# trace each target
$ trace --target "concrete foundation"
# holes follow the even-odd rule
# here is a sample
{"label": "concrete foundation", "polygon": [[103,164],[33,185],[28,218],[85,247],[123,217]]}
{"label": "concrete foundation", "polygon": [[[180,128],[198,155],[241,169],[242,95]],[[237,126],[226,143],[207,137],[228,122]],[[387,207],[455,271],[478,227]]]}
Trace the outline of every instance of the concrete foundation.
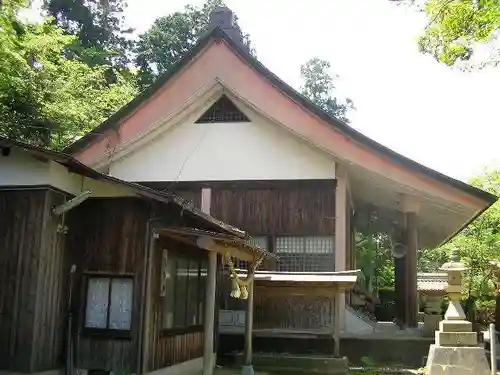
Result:
{"label": "concrete foundation", "polygon": [[275,354],[253,354],[253,366],[258,371],[264,371],[273,373],[292,374],[300,374],[298,373],[325,375],[347,375],[349,369],[348,365],[348,361],[346,357],[340,358],[336,358],[325,356],[309,356],[297,355]]}
{"label": "concrete foundation", "polygon": [[241,371],[241,375],[254,375],[255,373],[252,365],[246,365],[242,367]]}
{"label": "concrete foundation", "polygon": [[490,375],[490,370],[485,353],[484,349],[479,347],[443,347],[435,345],[431,345],[427,363],[427,375]]}
{"label": "concrete foundation", "polygon": [[424,320],[423,335],[426,337],[432,337],[435,335],[435,331],[439,329],[439,323],[442,319],[442,315],[435,315],[427,314],[425,315],[424,316]]}

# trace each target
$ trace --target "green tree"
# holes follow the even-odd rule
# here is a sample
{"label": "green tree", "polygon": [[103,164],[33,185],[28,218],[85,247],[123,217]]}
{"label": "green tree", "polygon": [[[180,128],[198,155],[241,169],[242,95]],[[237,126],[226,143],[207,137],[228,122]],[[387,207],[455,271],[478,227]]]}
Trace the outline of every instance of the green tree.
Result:
{"label": "green tree", "polygon": [[128,36],[133,30],[124,27],[124,19],[123,12],[127,5],[124,0],[44,0],[44,7],[50,15],[54,17],[57,24],[69,34],[77,37],[68,48],[69,52],[91,66],[109,64],[120,69],[125,68],[130,60],[130,50],[132,46],[132,42]]}
{"label": "green tree", "polygon": [[122,106],[132,99],[136,92],[133,82],[119,74],[115,83],[109,85],[106,74],[107,66],[90,67],[81,61],[68,59],[64,53],[67,46],[74,42],[75,37],[68,35],[50,20],[42,24],[23,24],[17,17],[17,5],[7,1],[0,9],[0,135],[51,148],[60,149],[97,125]]}
{"label": "green tree", "polygon": [[381,289],[389,288],[393,288],[395,280],[394,267],[394,260],[392,254],[390,241],[388,235],[384,233],[364,233],[358,232],[356,235],[356,263],[358,268],[360,268],[362,273],[358,281],[364,288],[367,292],[374,293]]}
{"label": "green tree", "polygon": [[[477,302],[483,303],[492,298],[496,298],[497,308],[497,322],[500,327],[500,307],[499,280],[496,276],[498,269],[492,262],[500,262],[500,203],[497,202],[475,220],[451,241],[439,250],[448,253],[452,247],[459,249],[463,261],[468,268],[465,276],[466,288],[465,296],[471,320],[473,318],[470,313]],[[496,195],[500,195],[500,170],[486,170],[483,174],[472,179],[471,184]]]}
{"label": "green tree", "polygon": [[[427,18],[427,25],[423,34],[418,41],[420,51],[431,55],[438,61],[450,65],[463,61],[468,61],[472,56],[477,45],[496,41],[500,24],[500,1],[494,0],[391,0],[399,4],[408,4],[426,12]],[[492,58],[486,64],[499,64],[500,49],[493,49]],[[486,65],[482,63],[479,67]]]}
{"label": "green tree", "polygon": [[348,98],[343,103],[331,94],[335,89],[334,77],[329,72],[331,65],[328,61],[316,57],[309,60],[301,66],[301,75],[303,82],[301,90],[302,94],[319,106],[330,115],[343,121],[349,124],[348,113],[348,109],[354,109],[354,105],[352,100]]}
{"label": "green tree", "polygon": [[[156,77],[172,68],[174,64],[180,60],[198,41],[200,36],[207,30],[210,14],[214,9],[225,5],[224,0],[207,0],[202,7],[195,7],[191,5],[187,5],[182,12],[176,12],[163,17],[158,18],[153,24],[150,29],[140,36],[136,46],[136,65],[139,69],[139,83],[142,88],[146,87],[152,83]],[[250,46],[250,42],[248,34],[243,34],[244,43]],[[237,17],[234,15],[234,21],[237,26]]]}

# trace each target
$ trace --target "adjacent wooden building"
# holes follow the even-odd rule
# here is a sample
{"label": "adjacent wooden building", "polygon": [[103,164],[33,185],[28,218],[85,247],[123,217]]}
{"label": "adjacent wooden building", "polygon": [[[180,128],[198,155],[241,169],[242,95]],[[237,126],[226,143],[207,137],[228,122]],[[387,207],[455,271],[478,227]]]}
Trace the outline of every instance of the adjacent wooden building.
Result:
{"label": "adjacent wooden building", "polygon": [[[213,362],[213,344],[215,321],[215,289],[207,287],[212,276],[215,281],[217,268],[210,269],[210,258],[217,260],[217,253],[234,254],[235,258],[250,262],[265,253],[246,244],[245,233],[210,216],[177,196],[102,175],[65,155],[43,150],[0,138],[0,316],[0,371],[8,373],[39,373],[48,371],[59,372],[65,367],[68,374],[78,371],[146,374],[159,371],[163,373],[202,370],[204,353],[208,350],[210,358],[205,358],[205,363]],[[174,236],[168,231],[173,229],[182,234]]]}

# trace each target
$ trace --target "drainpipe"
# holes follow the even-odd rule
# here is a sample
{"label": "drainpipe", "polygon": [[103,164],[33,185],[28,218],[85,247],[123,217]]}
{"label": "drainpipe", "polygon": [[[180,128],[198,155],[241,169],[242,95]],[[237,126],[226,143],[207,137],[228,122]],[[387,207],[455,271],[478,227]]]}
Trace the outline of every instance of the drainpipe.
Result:
{"label": "drainpipe", "polygon": [[137,361],[136,368],[136,374],[141,375],[145,373],[147,368],[147,357],[149,346],[149,322],[151,298],[151,281],[152,265],[154,253],[155,240],[157,237],[152,224],[153,219],[149,218],[146,224],[145,249],[143,258],[144,270],[142,282],[141,298],[142,300],[140,312],[140,322],[138,336]]}

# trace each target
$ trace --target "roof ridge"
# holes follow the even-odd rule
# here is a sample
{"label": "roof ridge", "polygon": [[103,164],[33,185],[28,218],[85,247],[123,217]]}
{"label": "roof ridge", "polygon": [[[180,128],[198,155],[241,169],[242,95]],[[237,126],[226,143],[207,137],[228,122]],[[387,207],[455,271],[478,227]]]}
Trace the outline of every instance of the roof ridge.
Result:
{"label": "roof ridge", "polygon": [[[335,129],[341,132],[351,140],[384,156],[391,159],[407,168],[451,186],[456,189],[472,195],[488,203],[487,207],[467,223],[464,227],[472,221],[498,199],[495,195],[448,176],[415,161],[391,149],[364,135],[344,122],[327,113],[323,109],[282,80],[265,66],[248,51],[244,49],[235,41],[218,25],[213,25],[205,32],[187,54],[176,63],[173,68],[163,74],[151,85],[129,103],[93,130],[101,130],[112,128],[140,105],[143,101],[148,99],[172,77],[186,64],[202,51],[210,40],[221,40],[227,43],[233,51],[268,81],[272,85],[302,107],[330,125]],[[87,134],[67,147],[63,151],[69,153],[73,153],[86,147],[90,142],[91,132]]]}

